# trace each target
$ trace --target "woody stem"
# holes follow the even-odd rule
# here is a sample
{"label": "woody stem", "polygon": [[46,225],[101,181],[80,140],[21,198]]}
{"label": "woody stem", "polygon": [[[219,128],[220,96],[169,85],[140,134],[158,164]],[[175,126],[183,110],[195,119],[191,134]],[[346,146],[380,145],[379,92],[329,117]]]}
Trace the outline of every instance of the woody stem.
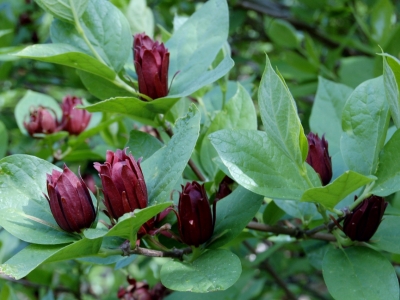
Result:
{"label": "woody stem", "polygon": [[[174,249],[167,251],[156,250],[144,248],[137,246],[127,251],[129,256],[130,255],[134,254],[141,255],[151,257],[165,257],[176,258],[182,260],[183,255],[190,253],[191,253],[192,249],[191,248],[179,249]],[[98,256],[103,257],[107,257],[113,255],[126,255],[126,253],[121,249],[107,249],[103,248],[99,250]]]}

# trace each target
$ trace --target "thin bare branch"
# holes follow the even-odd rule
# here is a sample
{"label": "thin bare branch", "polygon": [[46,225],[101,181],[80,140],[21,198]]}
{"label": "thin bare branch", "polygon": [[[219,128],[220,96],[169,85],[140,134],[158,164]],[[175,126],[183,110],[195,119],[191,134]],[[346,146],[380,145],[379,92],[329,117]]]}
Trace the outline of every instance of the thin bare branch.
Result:
{"label": "thin bare branch", "polygon": [[247,228],[255,230],[273,233],[278,234],[284,234],[289,235],[298,239],[307,238],[322,240],[332,242],[336,241],[336,238],[332,234],[328,233],[315,232],[308,233],[308,231],[303,231],[298,228],[291,228],[279,226],[272,226],[265,224],[254,222],[250,222],[247,226]]}

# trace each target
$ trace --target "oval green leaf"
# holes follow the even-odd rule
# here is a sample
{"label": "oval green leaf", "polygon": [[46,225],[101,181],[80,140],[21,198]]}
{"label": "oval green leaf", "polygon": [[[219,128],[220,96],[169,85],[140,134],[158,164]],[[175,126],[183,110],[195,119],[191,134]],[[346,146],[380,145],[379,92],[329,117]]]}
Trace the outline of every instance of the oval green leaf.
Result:
{"label": "oval green leaf", "polygon": [[281,76],[274,71],[269,60],[268,56],[266,56],[266,66],[260,84],[258,94],[258,100],[260,108],[260,112],[265,131],[271,140],[273,140],[283,153],[291,159],[293,163],[301,167],[306,158],[308,150],[308,143],[297,112],[297,106],[286,84]]}
{"label": "oval green leaf", "polygon": [[395,270],[389,261],[381,254],[367,247],[351,247],[344,249],[331,248],[326,254],[323,261],[322,269],[324,279],[330,293],[334,299],[341,300],[377,300],[381,299],[390,300],[399,300],[399,285]]}
{"label": "oval green leaf", "polygon": [[325,136],[329,144],[329,154],[333,157],[340,149],[340,138],[342,133],[341,124],[342,111],[347,99],[353,90],[348,86],[330,81],[319,76],[318,87],[309,121],[311,130],[315,133]]}
{"label": "oval green leaf", "polygon": [[239,235],[246,226],[252,219],[258,211],[263,201],[264,197],[249,191],[240,186],[228,196],[218,201],[216,208],[216,221],[213,235],[210,240],[215,240],[206,247],[215,249],[222,246]]}
{"label": "oval green leaf", "polygon": [[382,222],[379,226],[377,231],[371,239],[371,243],[381,249],[388,252],[393,253],[400,254],[400,237],[399,233],[400,223],[400,216],[395,216],[385,215]]}
{"label": "oval green leaf", "polygon": [[[206,137],[212,133],[222,129],[248,129],[257,130],[257,117],[253,102],[250,95],[240,83],[238,83],[236,94],[225,104],[222,110],[213,119],[205,135]],[[201,147],[201,164],[208,174],[213,175],[217,166],[212,160],[219,155],[211,144],[209,138],[204,138]]]}
{"label": "oval green leaf", "polygon": [[116,76],[116,73],[108,67],[93,57],[85,53],[81,52],[81,50],[71,45],[65,44],[60,44],[39,44],[30,46],[15,54],[15,55],[19,57],[35,59],[41,61],[59,64],[82,70],[105,78],[112,81]]}
{"label": "oval green leaf", "polygon": [[141,165],[145,179],[148,192],[149,200],[149,205],[165,202],[170,200],[170,196],[175,186],[182,178],[182,174],[192,154],[198,138],[200,129],[200,113],[195,105],[191,105],[188,114],[184,117],[177,120],[174,130],[174,134],[168,144],[163,147],[156,152]]}
{"label": "oval green leaf", "polygon": [[390,139],[384,147],[380,154],[379,159],[379,164],[378,169],[376,174],[375,174],[378,178],[375,184],[371,193],[384,197],[389,195],[400,190],[400,130],[397,130]]}
{"label": "oval green leaf", "polygon": [[390,116],[382,77],[378,77],[364,82],[357,87],[350,96],[343,109],[342,118],[342,126],[343,132],[340,143],[341,151],[343,158],[349,169],[364,175],[371,175],[375,173],[378,165],[378,159],[379,153],[383,147],[389,123]]}
{"label": "oval green leaf", "polygon": [[83,14],[86,9],[89,0],[82,0],[78,1],[70,0],[35,0],[36,3],[43,9],[55,17],[68,22],[73,22],[75,15],[79,18]]}
{"label": "oval green leaf", "polygon": [[78,258],[93,255],[98,253],[102,242],[102,238],[99,238],[94,240],[84,239],[68,245],[39,245],[33,244],[29,245],[12,257],[6,262],[0,266],[0,272],[1,272],[18,280],[24,277],[43,263],[48,262],[52,262]]}
{"label": "oval green leaf", "polygon": [[359,188],[375,180],[377,178],[373,176],[368,176],[368,177],[352,171],[347,171],[329,184],[325,186],[321,187],[313,188],[308,190],[302,195],[301,199],[302,201],[319,203],[328,208],[333,208],[350,193],[355,191]]}
{"label": "oval green leaf", "polygon": [[190,263],[186,263],[172,260],[163,265],[161,269],[161,282],[167,287],[173,290],[180,291],[189,291],[199,293],[205,293],[214,291],[225,290],[234,284],[238,279],[242,270],[240,259],[236,255],[229,251],[225,250],[209,250],[194,261]]}
{"label": "oval green leaf", "polygon": [[[83,32],[97,53],[107,65],[117,72],[121,70],[128,59],[132,49],[133,39],[128,22],[122,12],[114,6],[109,1],[103,0],[89,0],[86,10],[79,19]],[[77,30],[75,24],[64,22],[56,19],[52,24],[50,29],[51,37],[53,43],[60,43],[72,45],[90,56],[94,56],[92,49],[88,46],[81,34]]]}
{"label": "oval green leaf", "polygon": [[212,133],[209,137],[219,156],[224,164],[228,169],[233,178],[237,182],[244,187],[258,194],[271,198],[301,200],[300,199],[304,191],[312,187],[311,183],[307,179],[307,173],[305,173],[303,167],[296,164],[293,161],[282,149],[278,143],[268,134],[264,132],[252,130],[230,130],[226,129]]}
{"label": "oval green leaf", "polygon": [[[185,91],[193,90],[189,93],[193,92],[204,84],[200,83],[208,78],[215,77],[212,82],[226,74],[233,65],[233,61],[228,57],[223,64],[227,66],[223,68],[223,72],[219,72],[218,76],[210,76],[207,71],[216,56],[228,38],[229,24],[229,14],[227,2],[224,0],[211,0],[203,4],[201,8],[194,13],[171,37],[165,44],[170,53],[170,61],[168,73],[170,84],[173,78],[170,95],[180,95]],[[197,85],[196,89],[192,88]]]}

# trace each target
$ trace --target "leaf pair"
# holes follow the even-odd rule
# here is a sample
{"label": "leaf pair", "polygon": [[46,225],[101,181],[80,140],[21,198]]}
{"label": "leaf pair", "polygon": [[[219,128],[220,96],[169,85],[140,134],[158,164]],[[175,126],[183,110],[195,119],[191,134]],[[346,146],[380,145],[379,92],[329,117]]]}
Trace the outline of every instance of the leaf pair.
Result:
{"label": "leaf pair", "polygon": [[320,185],[320,180],[312,168],[304,163],[308,150],[308,143],[298,117],[296,105],[285,83],[273,69],[267,57],[267,64],[259,88],[259,99],[260,111],[264,126],[265,132],[253,130],[223,130],[213,133],[209,137],[219,156],[233,178],[242,186],[254,192],[271,198],[299,200],[304,192],[309,188]]}

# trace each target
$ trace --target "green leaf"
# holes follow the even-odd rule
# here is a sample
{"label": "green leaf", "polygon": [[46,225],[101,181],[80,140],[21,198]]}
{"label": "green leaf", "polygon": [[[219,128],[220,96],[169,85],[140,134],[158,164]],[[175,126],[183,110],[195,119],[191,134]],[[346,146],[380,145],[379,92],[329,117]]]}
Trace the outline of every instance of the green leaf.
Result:
{"label": "green leaf", "polygon": [[52,215],[47,201],[44,196],[46,189],[46,173],[51,173],[54,168],[58,168],[48,162],[32,156],[24,155],[13,155],[3,158],[0,162],[0,225],[4,227],[8,232],[17,237],[30,243],[47,244],[59,244],[71,242],[76,240],[76,236],[61,230],[56,223]]}
{"label": "green leaf", "polygon": [[301,167],[306,158],[308,150],[308,143],[299,118],[297,112],[297,108],[294,100],[288,89],[286,84],[283,80],[273,69],[270,63],[268,56],[266,56],[266,66],[260,84],[258,94],[258,101],[260,108],[260,112],[264,127],[264,129],[268,136],[289,159],[295,164]]}
{"label": "green leaf", "polygon": [[96,148],[92,150],[88,149],[84,149],[80,150],[77,149],[73,151],[64,157],[63,160],[66,162],[82,162],[82,160],[91,160],[98,161],[105,160],[106,158],[106,152],[109,148],[109,146],[103,145],[99,145],[96,147],[100,147],[101,153],[94,151]]}
{"label": "green leaf", "polygon": [[[127,90],[104,78],[79,70],[77,70],[77,74],[78,74],[82,82],[88,91],[94,96],[101,100],[108,99],[114,97],[131,97],[134,95]],[[92,112],[102,111],[101,109],[99,110],[93,110]],[[111,111],[106,111],[109,112]]]}
{"label": "green leaf", "polygon": [[256,193],[272,198],[300,200],[302,194],[306,190],[312,187],[302,166],[294,163],[292,159],[283,152],[279,144],[268,134],[264,132],[252,130],[229,130],[225,129],[214,133],[209,136],[211,142],[217,151],[223,163],[228,169],[234,180],[244,187]]}
{"label": "green leaf", "polygon": [[275,204],[289,215],[302,220],[303,224],[305,222],[307,223],[313,220],[321,219],[321,216],[316,207],[314,203],[302,202],[295,201],[291,200],[278,200],[274,199]]}
{"label": "green leaf", "polygon": [[136,235],[141,226],[149,220],[154,217],[161,212],[172,205],[172,202],[168,202],[166,203],[162,203],[139,210],[134,211],[133,215],[129,214],[126,216],[121,218],[118,222],[105,236],[114,236],[121,237],[127,239],[131,239],[133,235]]}
{"label": "green leaf", "polygon": [[88,4],[88,0],[75,1],[73,0],[35,0],[36,3],[43,9],[55,17],[68,22],[73,22],[75,13],[78,19],[85,11]]}
{"label": "green leaf", "polygon": [[[87,8],[81,17],[79,21],[85,35],[97,53],[104,61],[107,65],[117,72],[121,70],[128,59],[132,49],[133,39],[128,22],[123,14],[107,0],[89,0]],[[75,25],[58,20],[54,20],[50,30],[51,38],[53,43],[60,43],[72,45],[90,56],[95,55],[77,30]]]}
{"label": "green leaf", "polygon": [[2,29],[4,30],[0,30],[0,38],[4,36],[13,32],[13,30],[11,29]]}
{"label": "green leaf", "polygon": [[90,112],[108,112],[119,113],[133,117],[140,120],[153,120],[159,114],[165,114],[180,98],[160,98],[150,102],[146,102],[135,97],[115,97],[90,105],[83,107]]}
{"label": "green leaf", "polygon": [[12,288],[9,284],[5,284],[1,287],[0,296],[0,300],[16,300],[18,299],[16,295],[15,294],[14,290]]}
{"label": "green leaf", "polygon": [[280,46],[290,48],[296,48],[299,44],[299,39],[297,36],[296,29],[288,22],[284,20],[280,19],[273,19],[272,21],[265,24],[267,34],[273,42]]}
{"label": "green leaf", "polygon": [[236,237],[246,226],[252,219],[258,211],[263,201],[264,197],[253,193],[240,186],[228,196],[222,199],[217,202],[216,220],[214,232],[211,240],[216,239],[206,247],[215,249],[224,245]]}
{"label": "green leaf", "polygon": [[371,57],[365,56],[352,56],[348,57],[340,58],[339,63],[340,65],[338,73],[340,80],[340,82],[349,86],[355,88],[360,84],[367,80],[376,76],[374,73],[375,63],[375,59]]}
{"label": "green leaf", "polygon": [[84,239],[68,245],[45,245],[47,246],[33,244],[29,245],[0,266],[0,272],[1,272],[18,280],[24,277],[36,268],[43,263],[72,259],[93,255],[98,253],[102,242],[102,238],[99,238],[94,240]]}
{"label": "green leaf", "polygon": [[380,154],[379,159],[379,164],[377,173],[375,174],[378,178],[371,192],[376,195],[384,197],[389,195],[399,190],[400,190],[400,155],[399,151],[400,143],[400,130],[397,130],[392,137],[387,143],[384,147]]}
{"label": "green leaf", "polygon": [[364,82],[357,87],[350,96],[343,109],[342,122],[343,133],[341,139],[340,145],[343,158],[349,169],[364,175],[370,175],[375,173],[377,168],[379,154],[384,144],[390,118],[388,106],[385,95],[382,76]]}
{"label": "green leaf", "polygon": [[400,64],[398,60],[394,57],[386,53],[382,53],[383,59],[383,74],[385,90],[386,95],[389,105],[393,121],[397,128],[400,128],[400,84],[399,86],[400,80]]}
{"label": "green leaf", "polygon": [[[219,73],[225,65],[226,59],[214,70],[209,71],[194,79],[198,83],[190,82],[186,82],[188,86],[181,91],[174,92],[171,87],[169,95],[163,98],[159,98],[150,102],[147,102],[132,96],[129,92],[120,88],[112,83],[105,80],[97,80],[102,78],[83,72],[78,72],[84,84],[92,94],[100,99],[110,98],[103,101],[84,107],[90,112],[112,112],[127,115],[147,124],[154,125],[153,119],[159,114],[165,114],[179,101],[181,97],[187,96],[204,86],[213,82],[223,76],[226,72]],[[119,94],[122,97],[114,97]],[[229,68],[233,66],[231,64]]]}
{"label": "green leaf", "polygon": [[183,118],[177,120],[174,130],[174,134],[168,144],[163,147],[156,152],[141,165],[146,182],[149,198],[149,204],[151,205],[164,202],[169,201],[171,193],[178,181],[182,178],[182,174],[190,158],[195,146],[199,134],[200,126],[200,114],[195,105],[191,105],[188,114]]}
{"label": "green leaf", "polygon": [[83,232],[86,238],[91,239],[95,239],[106,236],[111,237],[120,237],[126,239],[132,240],[136,235],[141,226],[149,220],[173,204],[172,202],[166,202],[144,208],[145,209],[137,209],[131,213],[127,213],[119,219],[117,224],[108,231],[104,228],[87,229]]}
{"label": "green leaf", "polygon": [[325,254],[332,248],[335,247],[331,243],[323,241],[315,240],[305,240],[301,242],[301,246],[303,247],[304,251],[306,254],[309,262],[312,266],[318,270],[322,270],[322,265]]}
{"label": "green leaf", "polygon": [[152,37],[154,34],[154,18],[152,10],[146,5],[146,0],[130,0],[126,10],[127,19],[130,25],[131,30],[133,34],[145,32],[148,35]]}
{"label": "green leaf", "polygon": [[37,44],[28,47],[15,54],[16,56],[21,57],[35,59],[41,61],[59,64],[82,70],[105,78],[109,80],[114,80],[116,73],[108,67],[93,57],[85,53],[82,53],[81,50],[71,45],[65,44]]}
{"label": "green leaf", "polygon": [[302,196],[301,201],[320,203],[327,208],[333,208],[350,193],[355,191],[359,188],[377,179],[373,176],[365,176],[360,174],[353,171],[347,171],[329,184],[325,186],[310,189],[305,192]]}
{"label": "green leaf", "polygon": [[271,225],[275,225],[285,214],[285,212],[274,202],[276,201],[271,201],[267,206],[264,211],[263,214],[263,222],[266,224]]}
{"label": "green leaf", "polygon": [[379,253],[366,247],[351,247],[344,249],[330,249],[326,254],[323,261],[323,276],[329,291],[333,298],[338,299],[367,300],[371,299],[399,300],[399,285],[395,270],[389,261]]}
{"label": "green leaf", "polygon": [[24,96],[18,103],[15,108],[14,112],[17,124],[22,133],[27,134],[27,132],[22,122],[29,120],[30,109],[34,107],[42,106],[53,110],[58,118],[61,119],[62,112],[59,104],[51,97],[47,95],[28,90]]}
{"label": "green leaf", "polygon": [[69,133],[66,131],[59,131],[51,134],[35,134],[36,137],[40,136],[47,145],[52,144],[53,144],[64,139],[69,136]]}
{"label": "green leaf", "polygon": [[371,10],[371,21],[372,29],[371,36],[377,43],[382,45],[386,44],[387,40],[390,36],[392,25],[392,18],[395,12],[395,9],[391,1],[387,0],[380,0],[375,2],[375,4]]}
{"label": "green leaf", "polygon": [[8,147],[8,134],[7,129],[3,123],[3,122],[0,121],[0,158],[4,157],[6,154]]}
{"label": "green leaf", "polygon": [[[257,117],[253,102],[250,96],[243,86],[239,82],[236,93],[224,106],[222,110],[216,115],[205,134],[205,137],[221,129],[248,129],[257,130]],[[211,175],[214,173],[216,167],[212,159],[218,156],[209,139],[204,138],[201,147],[201,163],[204,169]]]}
{"label": "green leaf", "polygon": [[126,145],[129,149],[133,156],[137,159],[141,157],[145,160],[153,155],[156,151],[160,149],[163,145],[157,138],[147,133],[137,130],[132,130],[129,135],[129,140]]}
{"label": "green leaf", "polygon": [[371,243],[375,246],[385,251],[392,253],[400,254],[400,237],[398,233],[400,226],[400,217],[398,216],[385,215],[380,225],[379,226],[377,231],[371,239]]}
{"label": "green leaf", "polygon": [[187,71],[187,72],[182,74],[182,77],[177,76],[182,73],[179,73],[175,78],[181,79],[181,80],[174,79],[170,88],[170,91],[167,97],[160,99],[179,98],[184,97],[189,95],[193,93],[203,87],[216,81],[221,78],[228,73],[230,69],[234,66],[234,62],[230,56],[226,56],[216,68],[202,73],[197,76],[193,75],[198,71],[194,68],[200,69],[200,65],[196,59],[196,66]]}
{"label": "green leaf", "polygon": [[315,133],[319,133],[321,137],[324,133],[329,145],[329,154],[333,156],[340,151],[340,139],[342,132],[341,127],[342,111],[347,99],[351,93],[352,89],[342,84],[336,83],[323,78],[319,77],[318,87],[309,121],[311,130]]}
{"label": "green leaf", "polygon": [[[173,78],[170,95],[178,95],[192,86],[199,85],[198,82],[210,77],[206,72],[221,48],[227,40],[229,27],[229,14],[227,2],[224,0],[212,0],[203,4],[171,37],[166,43],[166,47],[169,49],[170,55],[169,71],[168,74],[170,83]],[[216,80],[224,75],[233,65],[232,60],[228,57],[225,63],[226,67],[223,68],[225,73],[220,75]]]}
{"label": "green leaf", "polygon": [[190,263],[183,263],[185,262],[170,260],[162,266],[160,275],[162,284],[170,289],[180,291],[189,291],[197,293],[203,293],[215,291],[224,290],[233,285],[238,279],[242,271],[240,259],[236,255],[229,251],[225,250],[209,250],[194,261]]}
{"label": "green leaf", "polygon": [[[20,239],[26,242],[40,244],[59,244],[76,241],[79,237],[77,235],[71,234],[64,231],[59,227],[49,209],[39,205],[34,202],[23,208],[23,210],[19,208],[3,208],[0,212],[0,225],[11,234]],[[44,204],[49,205],[46,203],[42,203]]]}

